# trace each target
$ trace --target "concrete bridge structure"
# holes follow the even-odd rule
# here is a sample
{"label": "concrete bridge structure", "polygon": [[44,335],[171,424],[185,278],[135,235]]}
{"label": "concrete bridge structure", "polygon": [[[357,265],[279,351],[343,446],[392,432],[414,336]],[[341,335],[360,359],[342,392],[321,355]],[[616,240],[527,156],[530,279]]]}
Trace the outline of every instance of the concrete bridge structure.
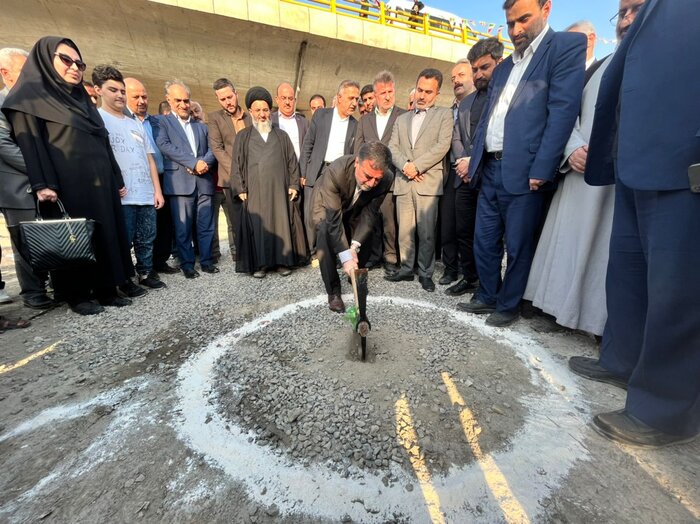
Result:
{"label": "concrete bridge structure", "polygon": [[78,44],[88,65],[87,77],[95,64],[112,63],[126,75],[142,79],[149,91],[152,112],[157,109],[157,102],[164,99],[163,84],[167,79],[180,78],[191,87],[193,99],[200,101],[207,111],[218,108],[210,86],[216,78],[226,76],[235,83],[241,97],[252,85],[261,85],[273,91],[279,82],[288,81],[298,88],[298,110],[306,111],[311,94],[321,93],[330,101],[339,82],[346,78],[356,79],[362,84],[369,83],[378,70],[390,69],[397,77],[397,103],[404,106],[417,73],[425,67],[435,67],[445,74],[446,80],[439,103],[449,105],[453,97],[449,77],[452,64],[467,54],[471,40],[460,35],[458,30],[432,34],[427,25],[387,21],[392,15],[382,6],[363,18],[358,8],[336,6],[335,0],[318,0],[304,4],[289,0],[119,0],[111,2],[89,2],[82,0],[3,0],[3,28],[0,45],[29,49],[38,38],[47,35],[68,36]]}

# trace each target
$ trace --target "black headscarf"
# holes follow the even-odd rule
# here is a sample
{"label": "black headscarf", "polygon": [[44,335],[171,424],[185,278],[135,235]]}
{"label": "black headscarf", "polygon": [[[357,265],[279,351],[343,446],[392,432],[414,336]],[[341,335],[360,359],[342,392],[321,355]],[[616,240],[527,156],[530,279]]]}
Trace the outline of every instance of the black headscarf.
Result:
{"label": "black headscarf", "polygon": [[82,84],[73,85],[63,80],[53,66],[54,55],[60,43],[71,46],[82,57],[75,43],[68,38],[48,36],[37,41],[30,53],[16,84],[8,95],[3,105],[3,110],[6,114],[10,111],[23,112],[44,120],[58,123],[73,127],[95,135],[107,136],[107,132],[100,116]]}

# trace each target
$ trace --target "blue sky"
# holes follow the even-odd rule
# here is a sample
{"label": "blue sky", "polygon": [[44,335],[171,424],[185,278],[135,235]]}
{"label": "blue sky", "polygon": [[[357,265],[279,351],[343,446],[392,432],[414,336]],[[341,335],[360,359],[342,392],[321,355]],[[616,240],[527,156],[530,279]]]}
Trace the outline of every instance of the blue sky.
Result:
{"label": "blue sky", "polygon": [[[560,30],[577,20],[584,19],[590,20],[595,26],[599,41],[596,47],[596,55],[600,58],[608,54],[614,50],[614,44],[602,44],[601,39],[613,40],[615,36],[615,29],[609,22],[610,17],[614,15],[618,8],[619,0],[552,0],[552,11],[549,21],[551,26],[556,30]],[[505,17],[502,8],[502,0],[422,0],[426,5],[452,12],[462,18],[470,20],[489,22],[498,25],[505,24]],[[480,25],[474,29],[481,30]],[[504,35],[508,34],[504,27]]]}

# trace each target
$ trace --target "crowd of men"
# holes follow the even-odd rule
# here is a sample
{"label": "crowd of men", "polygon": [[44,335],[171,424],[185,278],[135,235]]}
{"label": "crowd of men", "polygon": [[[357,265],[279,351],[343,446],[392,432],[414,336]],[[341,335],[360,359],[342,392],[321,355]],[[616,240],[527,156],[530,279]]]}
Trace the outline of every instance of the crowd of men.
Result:
{"label": "crowd of men", "polygon": [[[497,37],[478,41],[450,72],[454,101],[450,108],[435,105],[444,80],[441,71],[429,68],[419,72],[405,109],[396,103],[397,85],[390,71],[381,71],[364,87],[352,79],[341,82],[329,108],[321,94],[310,97],[311,121],[296,112],[296,89],[286,81],[279,84],[274,97],[259,85],[248,90],[244,109],[233,82],[221,77],[211,87],[221,109],[206,116],[183,81],[166,82],[166,104],[157,116],[148,115],[149,99],[143,84],[109,66],[96,67],[92,76],[95,93],[129,192],[122,197],[140,285],[128,285],[121,290],[130,297],[165,286],[157,274],[178,272],[166,262],[174,248],[184,277],[197,278],[196,257],[203,272],[215,274],[220,256],[217,221],[221,208],[228,225],[229,248],[238,269],[261,279],[272,269],[287,277],[293,268],[317,259],[331,311],[344,312],[339,267],[349,276],[357,267],[382,267],[390,282],[417,281],[426,292],[435,292],[435,259],[441,256],[445,269],[438,282],[449,296],[471,295],[471,300],[454,304],[460,311],[487,315],[486,324],[504,328],[519,319],[524,299],[528,313],[603,337],[600,359],[573,357],[569,364],[575,374],[628,389],[626,409],[596,417],[594,426],[608,437],[630,443],[656,446],[686,440],[700,433],[700,326],[693,305],[700,306],[697,236],[700,210],[700,160],[700,115],[684,103],[698,98],[698,54],[688,53],[689,66],[673,66],[668,59],[675,44],[695,50],[698,45],[680,29],[700,16],[698,5],[690,0],[622,0],[614,20],[620,45],[616,54],[595,60],[595,30],[589,22],[579,22],[560,33],[549,28],[550,0],[506,0],[503,7],[515,51],[507,58]],[[28,307],[51,307],[44,280],[14,253],[23,298]],[[9,225],[26,219],[33,206],[19,205],[3,180],[0,203]],[[0,64],[6,92],[17,81],[23,56],[18,50],[2,50]],[[21,159],[11,157],[11,132],[3,122],[0,172],[22,175]],[[143,128],[148,136],[138,163],[125,152],[133,140]],[[657,40],[659,20],[677,20],[678,34]],[[665,96],[657,96],[653,77],[671,78],[681,75],[685,82],[664,82]],[[674,70],[664,77],[655,67],[663,64]],[[652,142],[646,122],[655,122]]]}

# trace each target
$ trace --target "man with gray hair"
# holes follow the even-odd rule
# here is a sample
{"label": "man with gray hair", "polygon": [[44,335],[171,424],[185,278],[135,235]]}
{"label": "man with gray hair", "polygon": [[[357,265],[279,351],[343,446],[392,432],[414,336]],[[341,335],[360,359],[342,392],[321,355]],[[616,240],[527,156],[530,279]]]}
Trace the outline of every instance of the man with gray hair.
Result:
{"label": "man with gray hair", "polygon": [[[373,141],[380,141],[388,147],[396,118],[406,111],[396,105],[395,79],[392,73],[385,70],[377,74],[373,81],[374,109],[360,119],[357,128],[354,150],[356,155],[363,144]],[[377,230],[372,257],[368,264],[378,263],[383,256],[385,270],[389,273],[399,270],[398,263],[396,236],[397,229],[393,186],[387,193],[380,208],[381,220],[376,223]]]}
{"label": "man with gray hair", "polygon": [[[35,215],[35,201],[31,191],[22,152],[12,138],[12,130],[4,114],[0,111],[0,207],[8,227],[17,225],[22,221],[32,221]],[[14,254],[16,274],[21,288],[21,296],[25,306],[37,309],[46,309],[55,304],[46,294],[45,283],[48,275],[35,273],[28,262],[23,258],[12,236],[12,249]],[[5,48],[0,51],[0,73],[5,87],[0,92],[0,107],[17,81],[28,55],[24,50],[13,48]],[[0,276],[0,304],[12,301],[4,289],[4,284]]]}
{"label": "man with gray hair", "polygon": [[360,94],[360,87],[358,82],[351,80],[344,80],[339,85],[336,97],[336,107],[326,109],[319,109],[315,112],[310,126],[303,143],[300,160],[301,186],[304,187],[305,217],[308,244],[313,253],[315,246],[315,232],[310,220],[311,213],[310,204],[312,191],[317,179],[321,176],[323,169],[336,159],[344,155],[351,154],[353,150],[357,120],[352,116],[357,108]]}
{"label": "man with gray hair", "polygon": [[587,71],[596,61],[595,54],[595,46],[597,37],[595,28],[591,22],[586,20],[576,21],[564,30],[568,32],[576,32],[584,34],[587,39],[586,62],[586,67]]}
{"label": "man with gray hair", "polygon": [[163,193],[170,198],[178,253],[181,269],[186,278],[191,279],[198,277],[199,273],[194,269],[195,256],[192,240],[192,229],[196,219],[197,236],[201,270],[211,274],[220,272],[212,260],[212,246],[214,229],[213,212],[213,198],[215,187],[210,169],[215,163],[215,158],[209,146],[207,126],[190,118],[191,102],[189,89],[182,81],[175,80],[166,82],[166,98],[171,108],[171,113],[159,118],[159,131],[155,141],[164,158],[164,182]]}

